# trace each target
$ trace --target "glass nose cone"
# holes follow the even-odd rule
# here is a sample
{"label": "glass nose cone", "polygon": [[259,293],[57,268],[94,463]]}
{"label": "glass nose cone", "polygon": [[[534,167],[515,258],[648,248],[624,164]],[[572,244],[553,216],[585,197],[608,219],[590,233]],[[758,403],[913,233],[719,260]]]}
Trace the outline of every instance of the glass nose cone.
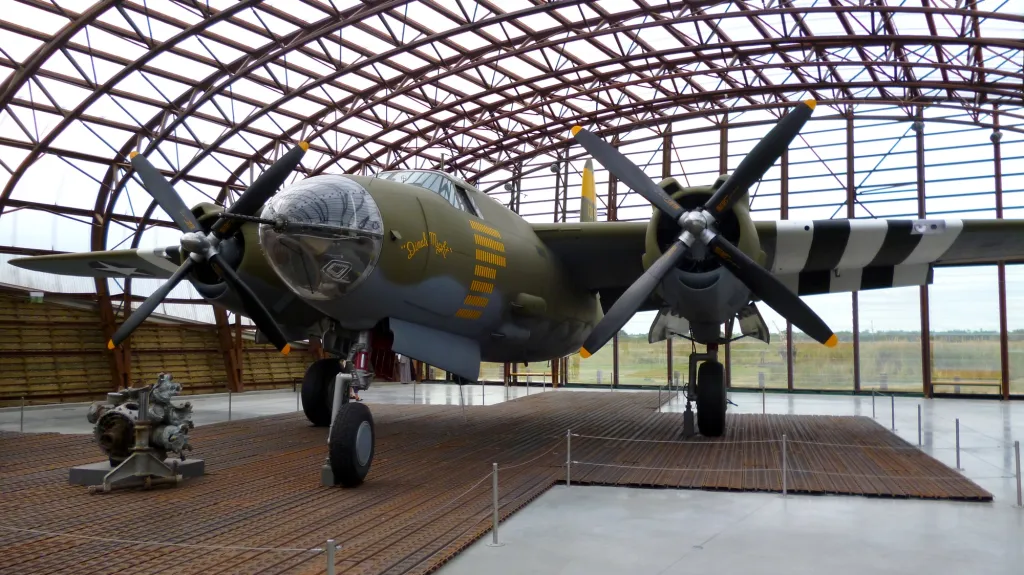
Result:
{"label": "glass nose cone", "polygon": [[372,271],[380,254],[383,238],[383,227],[379,209],[368,192],[354,180],[338,175],[321,175],[301,181],[272,197],[264,207],[261,218],[275,221],[275,225],[259,224],[260,243],[273,269],[292,291],[301,297],[313,300],[327,300],[352,292]]}

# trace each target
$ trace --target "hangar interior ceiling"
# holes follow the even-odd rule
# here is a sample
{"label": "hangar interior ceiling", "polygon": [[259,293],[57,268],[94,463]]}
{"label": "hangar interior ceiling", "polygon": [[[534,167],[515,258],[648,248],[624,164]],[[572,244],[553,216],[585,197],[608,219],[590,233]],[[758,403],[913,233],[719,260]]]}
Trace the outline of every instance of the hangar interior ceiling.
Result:
{"label": "hangar interior ceiling", "polygon": [[[922,0],[918,2],[843,0],[669,1],[487,1],[191,0],[18,0],[5,6],[0,28],[0,263],[22,254],[176,245],[178,233],[140,185],[127,159],[132,150],[143,153],[170,178],[187,203],[230,201],[284,151],[302,138],[312,143],[295,178],[324,173],[372,173],[391,168],[426,167],[449,170],[536,222],[577,220],[584,150],[569,143],[569,127],[581,123],[616,145],[653,176],[671,175],[690,185],[705,184],[737,165],[745,153],[794,102],[814,97],[819,107],[786,158],[750,191],[755,219],[857,217],[1023,217],[1024,208],[1024,6],[1014,0]],[[1024,346],[1015,335],[1024,328],[1024,274],[1016,264],[936,271],[936,286],[848,296],[813,296],[807,300],[839,332],[848,332],[839,372],[813,370],[821,358],[800,354],[799,334],[787,339],[785,321],[766,312],[776,334],[768,356],[796,352],[796,369],[766,360],[764,350],[735,345],[731,373],[733,385],[841,388],[931,390],[930,380],[996,380],[1002,387],[956,388],[956,392],[995,393],[1024,393]],[[0,283],[93,298],[105,330],[158,285],[152,280],[103,281],[42,275],[0,264]],[[648,368],[634,376],[619,366],[576,362],[579,381],[664,382],[687,349],[654,351],[641,339],[616,344]],[[598,167],[598,219],[647,219],[651,207]],[[217,316],[185,282],[160,309],[164,315],[225,328],[237,319]],[[900,348],[868,334],[907,331]],[[979,347],[977,353],[944,338],[962,331]],[[898,359],[876,359],[870,347],[905,349]],[[651,318],[639,313],[626,332],[644,335]],[[930,353],[922,353],[921,333],[928,334]]]}

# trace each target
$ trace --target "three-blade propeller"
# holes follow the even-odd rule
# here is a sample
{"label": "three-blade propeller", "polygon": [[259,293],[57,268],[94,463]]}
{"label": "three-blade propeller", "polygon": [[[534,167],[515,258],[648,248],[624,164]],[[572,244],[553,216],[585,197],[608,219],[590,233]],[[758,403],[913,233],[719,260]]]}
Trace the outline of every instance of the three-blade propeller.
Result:
{"label": "three-blade propeller", "polygon": [[781,156],[813,113],[815,100],[808,100],[801,103],[781,120],[753,149],[704,205],[687,212],[639,168],[612,146],[579,126],[573,127],[572,132],[575,139],[612,174],[679,224],[682,232],[672,245],[620,296],[586,339],[580,352],[583,357],[588,357],[602,347],[635,314],[666,275],[686,254],[695,242],[699,241],[760,299],[812,338],[830,347],[837,344],[836,336],[814,311],[767,270],[760,266],[716,231],[715,226],[720,215],[728,211],[750,186],[762,178],[767,171]]}
{"label": "three-blade propeller", "polygon": [[[108,343],[108,348],[113,349],[127,339],[131,334],[156,308],[177,284],[181,282],[196,265],[208,265],[239,297],[247,314],[282,354],[289,353],[290,347],[282,330],[267,309],[252,290],[224,260],[218,250],[218,245],[237,230],[240,220],[219,217],[208,233],[204,233],[194,215],[163,175],[142,155],[132,151],[130,157],[133,167],[142,180],[144,187],[157,203],[172,219],[183,233],[181,246],[187,258],[171,277],[147,298],[116,331]],[[248,216],[253,216],[277,190],[299,163],[308,147],[307,142],[301,142],[262,173],[224,213]]]}

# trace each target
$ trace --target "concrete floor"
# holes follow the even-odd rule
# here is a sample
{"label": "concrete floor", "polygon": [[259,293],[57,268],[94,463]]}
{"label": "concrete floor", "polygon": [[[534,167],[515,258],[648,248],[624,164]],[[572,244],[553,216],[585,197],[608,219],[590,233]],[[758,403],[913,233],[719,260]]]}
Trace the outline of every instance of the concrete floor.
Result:
{"label": "concrete floor", "polygon": [[[1024,574],[1024,510],[1017,509],[1013,438],[1024,438],[1024,402],[895,398],[895,433],[917,445],[917,404],[922,405],[922,450],[955,468],[955,418],[960,418],[962,472],[995,495],[992,503],[881,499],[845,496],[787,496],[773,494],[567,486],[558,485],[499,526],[500,547],[490,547],[491,535],[475,543],[438,572],[442,575],[526,573],[599,574],[765,573],[850,575],[877,574]],[[764,409],[767,413],[872,415],[871,397],[765,394]],[[762,413],[761,393],[730,393],[733,413]],[[893,403],[889,397],[877,397],[875,419],[886,428],[892,427]],[[665,411],[682,411],[686,404],[673,400],[666,403]]]}
{"label": "concrete floor", "polygon": [[[996,496],[992,503],[968,503],[837,496],[783,496],[772,494],[556,486],[500,526],[501,547],[490,547],[488,534],[441,569],[442,575],[524,573],[638,573],[667,574],[697,572],[804,573],[854,574],[887,573],[1024,573],[1024,511],[1017,508],[1013,440],[1024,438],[1024,402],[939,399],[895,398],[895,433],[917,445],[917,405],[922,405],[922,449],[951,467],[956,466],[955,419],[960,418],[963,473]],[[768,413],[872,415],[871,397],[766,394],[763,408]],[[377,384],[361,394],[367,403],[460,404],[459,390],[456,386]],[[26,408],[25,431],[91,432],[85,417],[86,404]],[[230,400],[232,420],[296,410],[296,395],[290,391],[235,393]],[[227,420],[228,396],[222,394],[192,397],[197,426]],[[505,400],[505,389],[498,386],[465,386],[462,401],[467,405],[494,404]],[[731,392],[733,413],[761,413],[761,393]],[[876,397],[875,419],[888,430],[892,425],[892,403],[889,397]],[[0,409],[0,430],[18,430],[20,414],[18,408]],[[665,411],[681,411],[685,405],[666,396]],[[526,388],[510,388],[510,396],[526,396]]]}

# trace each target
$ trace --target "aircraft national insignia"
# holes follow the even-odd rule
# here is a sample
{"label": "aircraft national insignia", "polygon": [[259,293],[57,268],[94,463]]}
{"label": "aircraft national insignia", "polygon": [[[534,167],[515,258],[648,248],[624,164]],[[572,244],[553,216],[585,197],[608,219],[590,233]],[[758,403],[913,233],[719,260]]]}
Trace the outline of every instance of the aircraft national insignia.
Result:
{"label": "aircraft national insignia", "polygon": [[151,277],[154,275],[136,267],[128,266],[123,266],[103,261],[93,261],[88,263],[90,267],[99,271],[120,275],[127,277]]}
{"label": "aircraft national insignia", "polygon": [[414,241],[408,241],[400,247],[408,252],[408,259],[412,259],[418,251],[429,246],[433,246],[436,254],[440,255],[445,258],[451,253],[452,249],[446,240],[439,242],[436,233],[430,231],[428,239],[428,232],[423,232],[421,239]]}
{"label": "aircraft national insignia", "polygon": [[340,260],[332,260],[324,265],[321,270],[326,276],[337,282],[342,282],[351,270],[353,265]]}

